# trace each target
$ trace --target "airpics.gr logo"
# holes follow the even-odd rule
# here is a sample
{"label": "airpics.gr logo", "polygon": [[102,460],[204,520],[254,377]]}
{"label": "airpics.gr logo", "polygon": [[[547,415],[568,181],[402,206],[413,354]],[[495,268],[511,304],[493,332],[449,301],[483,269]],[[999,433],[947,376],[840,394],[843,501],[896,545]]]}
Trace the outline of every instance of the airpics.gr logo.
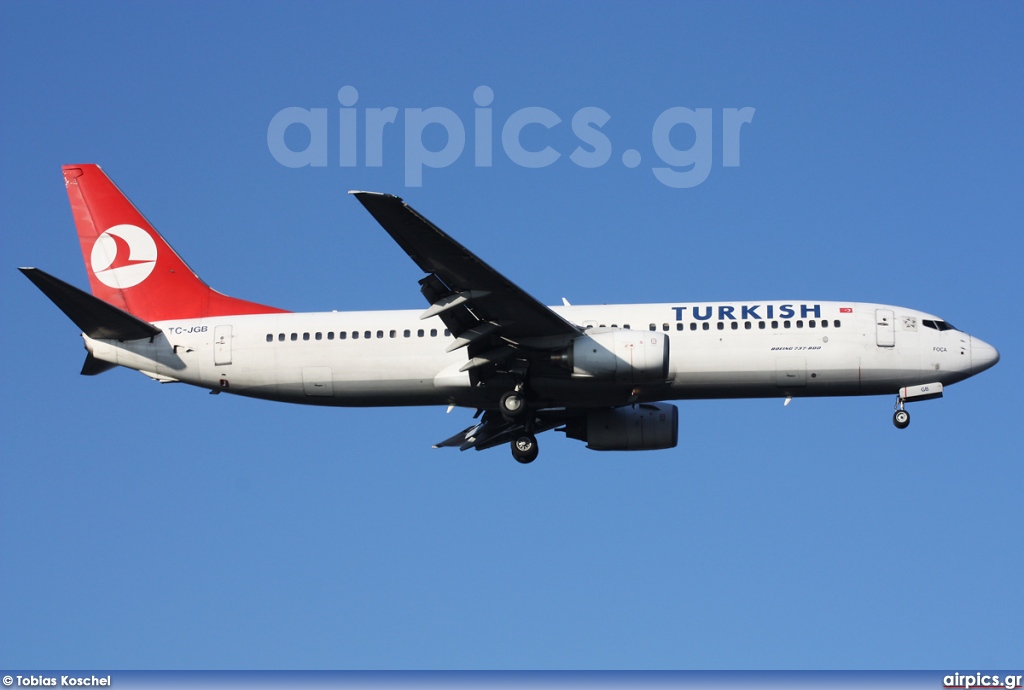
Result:
{"label": "airpics.gr logo", "polygon": [[[754,120],[755,107],[723,107],[719,119],[711,108],[670,107],[655,115],[648,136],[639,131],[631,142],[625,138],[639,111],[605,129],[613,115],[594,105],[580,108],[570,117],[544,107],[495,106],[495,92],[487,85],[478,86],[473,93],[474,110],[470,119],[447,107],[410,108],[378,107],[354,108],[360,96],[355,86],[345,85],[337,93],[339,108],[336,128],[330,126],[328,108],[284,107],[273,116],[267,128],[267,148],[278,163],[290,168],[327,167],[333,132],[338,132],[338,166],[345,168],[357,167],[361,151],[365,168],[378,168],[396,157],[392,150],[403,138],[406,187],[422,187],[425,168],[445,168],[459,161],[470,141],[475,168],[490,168],[497,163],[495,145],[499,128],[501,149],[511,163],[527,169],[545,168],[567,160],[580,168],[591,169],[607,165],[617,152],[625,168],[636,169],[647,154],[634,147],[649,136],[652,150],[661,164],[650,166],[654,177],[665,186],[678,189],[692,188],[703,183],[711,173],[714,159],[713,143],[722,142],[722,168],[740,167],[740,131]],[[691,133],[694,141],[688,148],[677,148]],[[289,130],[293,136],[292,143],[299,145],[308,138],[305,148],[291,148]]]}
{"label": "airpics.gr logo", "polygon": [[94,243],[91,254],[91,267],[96,278],[109,287],[119,289],[130,288],[144,281],[153,271],[157,257],[157,247],[151,236],[142,228],[128,224],[120,224],[107,229]]}

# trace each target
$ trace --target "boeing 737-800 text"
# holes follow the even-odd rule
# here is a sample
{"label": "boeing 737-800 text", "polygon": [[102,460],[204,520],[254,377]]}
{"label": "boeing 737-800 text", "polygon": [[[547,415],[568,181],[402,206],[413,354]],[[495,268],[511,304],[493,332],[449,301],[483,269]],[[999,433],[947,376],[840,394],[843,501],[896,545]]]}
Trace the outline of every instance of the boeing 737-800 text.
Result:
{"label": "boeing 737-800 text", "polygon": [[545,307],[393,195],[351,192],[426,275],[419,282],[427,310],[297,313],[225,296],[202,282],[97,165],[70,165],[63,172],[91,287],[91,295],[34,267],[20,270],[80,328],[88,354],[81,374],[94,375],[117,366],[135,369],[162,383],[183,382],[211,390],[277,401],[332,406],[450,405],[477,409],[475,424],[436,445],[480,450],[509,442],[515,460],[527,464],[537,457],[536,434],[555,428],[597,450],[671,449],[677,442],[678,412],[666,399],[896,395],[894,424],[904,429],[910,422],[903,403],[942,397],[943,388],[992,367],[1000,358],[997,350],[935,316],[911,309],[879,304],[801,300]]}

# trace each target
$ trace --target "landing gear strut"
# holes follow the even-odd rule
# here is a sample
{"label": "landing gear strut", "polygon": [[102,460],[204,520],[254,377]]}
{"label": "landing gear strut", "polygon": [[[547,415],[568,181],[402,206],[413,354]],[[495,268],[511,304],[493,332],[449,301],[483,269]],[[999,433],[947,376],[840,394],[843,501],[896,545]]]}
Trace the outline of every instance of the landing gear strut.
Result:
{"label": "landing gear strut", "polygon": [[514,459],[521,464],[528,464],[534,461],[538,457],[539,450],[536,438],[533,434],[523,433],[516,436],[511,443],[511,449]]}
{"label": "landing gear strut", "polygon": [[529,414],[524,380],[525,370],[516,377],[517,383],[513,389],[503,394],[499,401],[499,409],[505,420],[514,424],[522,423],[522,429],[513,438],[510,444],[512,454],[515,460],[522,464],[529,464],[537,458],[539,450],[534,431],[535,418]]}
{"label": "landing gear strut", "polygon": [[893,422],[897,429],[904,429],[908,427],[910,423],[910,415],[904,408],[904,401],[900,398],[898,398],[895,411],[893,417]]}

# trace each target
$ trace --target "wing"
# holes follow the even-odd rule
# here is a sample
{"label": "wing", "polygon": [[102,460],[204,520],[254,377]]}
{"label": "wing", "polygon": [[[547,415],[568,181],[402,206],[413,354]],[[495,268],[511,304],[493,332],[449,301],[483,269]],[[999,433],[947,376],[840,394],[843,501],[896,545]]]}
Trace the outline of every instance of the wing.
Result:
{"label": "wing", "polygon": [[[433,448],[456,447],[463,451],[470,449],[485,450],[510,441],[518,434],[525,430],[525,425],[520,422],[514,422],[504,419],[500,413],[492,410],[483,413],[482,421],[434,445]],[[532,426],[532,434],[538,434],[565,424],[568,419],[578,415],[566,410],[539,411]]]}
{"label": "wing", "polygon": [[467,330],[466,343],[495,334],[515,343],[525,340],[555,336],[572,337],[580,334],[580,329],[546,307],[430,222],[396,196],[366,192],[351,192],[400,246],[429,277],[420,281],[421,290],[431,306],[420,318],[440,315],[457,339]]}
{"label": "wing", "polygon": [[[528,294],[395,196],[368,192],[351,192],[410,257],[428,275],[420,281],[421,292],[430,306],[419,318],[439,317],[455,338],[447,351],[467,347],[467,360],[460,370],[467,372],[472,384],[501,382],[491,387],[497,403],[497,394],[510,389],[530,371],[538,373],[557,368],[551,361],[551,351],[564,345],[582,331]],[[507,442],[524,432],[535,434],[554,428],[565,421],[565,411],[534,409],[527,420],[509,421],[494,409],[484,412],[480,422],[434,446],[482,450]]]}

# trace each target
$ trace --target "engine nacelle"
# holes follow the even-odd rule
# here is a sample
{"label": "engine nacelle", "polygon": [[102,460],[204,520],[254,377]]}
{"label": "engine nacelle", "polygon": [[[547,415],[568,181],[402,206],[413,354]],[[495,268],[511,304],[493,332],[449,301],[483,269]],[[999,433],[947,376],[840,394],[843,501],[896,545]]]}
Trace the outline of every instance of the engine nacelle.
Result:
{"label": "engine nacelle", "polygon": [[573,340],[567,348],[555,356],[555,360],[572,373],[573,378],[590,378],[628,384],[667,381],[669,368],[669,339],[667,335],[658,331],[615,330],[583,335]]}
{"label": "engine nacelle", "polygon": [[567,437],[587,442],[587,447],[596,450],[652,450],[674,448],[678,443],[678,409],[673,405],[665,403],[652,403],[625,407],[587,411],[585,416],[567,424],[565,432]]}

